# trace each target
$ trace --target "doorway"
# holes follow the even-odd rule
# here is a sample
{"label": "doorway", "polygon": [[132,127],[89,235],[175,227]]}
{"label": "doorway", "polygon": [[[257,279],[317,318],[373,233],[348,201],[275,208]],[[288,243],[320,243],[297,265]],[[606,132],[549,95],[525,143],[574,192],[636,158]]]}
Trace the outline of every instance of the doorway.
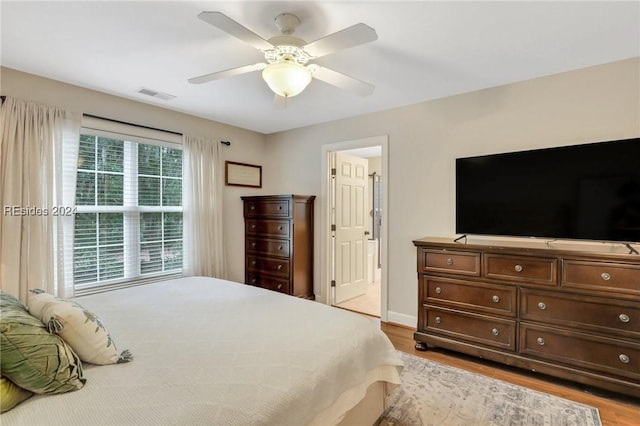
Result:
{"label": "doorway", "polygon": [[[337,143],[323,146],[323,170],[327,171],[323,179],[323,196],[322,238],[323,248],[321,282],[326,283],[324,298],[328,304],[379,318],[385,322],[387,318],[387,292],[386,271],[387,259],[386,242],[387,226],[386,209],[388,196],[387,191],[387,135],[371,138]],[[350,171],[360,179],[364,176],[364,185],[361,180],[353,181]],[[341,174],[351,176],[346,183],[341,181]],[[341,182],[336,188],[336,180]]]}

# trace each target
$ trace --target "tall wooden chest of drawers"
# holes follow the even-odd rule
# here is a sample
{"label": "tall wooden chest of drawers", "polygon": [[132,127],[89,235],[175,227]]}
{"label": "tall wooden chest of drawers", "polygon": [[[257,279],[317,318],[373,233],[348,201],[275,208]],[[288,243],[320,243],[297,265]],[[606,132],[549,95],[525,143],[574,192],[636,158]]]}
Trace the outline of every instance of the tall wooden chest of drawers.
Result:
{"label": "tall wooden chest of drawers", "polygon": [[464,244],[441,238],[425,238],[413,241],[417,248],[418,294],[418,323],[415,335],[416,349],[425,350],[429,346],[437,346],[626,394],[640,397],[640,256],[626,253],[621,244],[619,253],[600,253],[595,249],[561,249],[542,243],[477,242]]}
{"label": "tall wooden chest of drawers", "polygon": [[299,297],[314,299],[313,276],[313,205],[315,196],[290,195],[274,195],[270,196],[248,196],[242,197],[244,204],[245,234],[245,283]]}

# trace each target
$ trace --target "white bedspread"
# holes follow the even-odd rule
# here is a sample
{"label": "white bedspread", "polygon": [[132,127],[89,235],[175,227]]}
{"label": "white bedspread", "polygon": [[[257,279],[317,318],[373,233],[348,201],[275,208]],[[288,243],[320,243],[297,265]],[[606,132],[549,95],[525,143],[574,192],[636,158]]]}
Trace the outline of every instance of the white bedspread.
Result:
{"label": "white bedspread", "polygon": [[331,422],[339,420],[335,407],[350,408],[363,396],[368,384],[381,380],[398,385],[401,362],[389,340],[372,321],[352,313],[311,301],[300,299],[245,285],[211,278],[191,277],[76,298],[78,302],[94,312],[103,320],[119,350],[128,349],[134,354],[134,362],[105,366],[84,365],[87,384],[79,391],[53,396],[35,396],[0,417],[1,425],[96,425],[100,424],[119,425],[201,424],[214,425],[305,425],[319,420]]}

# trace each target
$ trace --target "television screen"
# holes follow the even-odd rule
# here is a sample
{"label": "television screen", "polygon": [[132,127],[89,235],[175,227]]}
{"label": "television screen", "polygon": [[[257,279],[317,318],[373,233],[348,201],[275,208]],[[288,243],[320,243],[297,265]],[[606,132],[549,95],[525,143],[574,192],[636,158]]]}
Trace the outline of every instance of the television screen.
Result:
{"label": "television screen", "polygon": [[632,242],[640,242],[640,139],[632,139],[456,159],[456,233],[470,234]]}

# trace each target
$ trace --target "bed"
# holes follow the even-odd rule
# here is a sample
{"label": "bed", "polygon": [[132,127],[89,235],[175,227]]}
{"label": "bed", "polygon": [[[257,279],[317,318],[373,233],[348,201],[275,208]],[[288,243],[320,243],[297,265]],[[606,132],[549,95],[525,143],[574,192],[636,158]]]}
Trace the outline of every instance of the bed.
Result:
{"label": "bed", "polygon": [[297,425],[372,424],[384,409],[384,398],[400,381],[401,361],[389,340],[374,322],[362,316],[325,305],[234,282],[204,277],[189,277],[80,297],[75,300],[99,316],[120,349],[129,349],[135,358],[132,362],[108,365],[83,364],[86,383],[81,390],[54,395],[36,395],[2,415],[0,419],[3,425],[87,425],[114,424]]}

